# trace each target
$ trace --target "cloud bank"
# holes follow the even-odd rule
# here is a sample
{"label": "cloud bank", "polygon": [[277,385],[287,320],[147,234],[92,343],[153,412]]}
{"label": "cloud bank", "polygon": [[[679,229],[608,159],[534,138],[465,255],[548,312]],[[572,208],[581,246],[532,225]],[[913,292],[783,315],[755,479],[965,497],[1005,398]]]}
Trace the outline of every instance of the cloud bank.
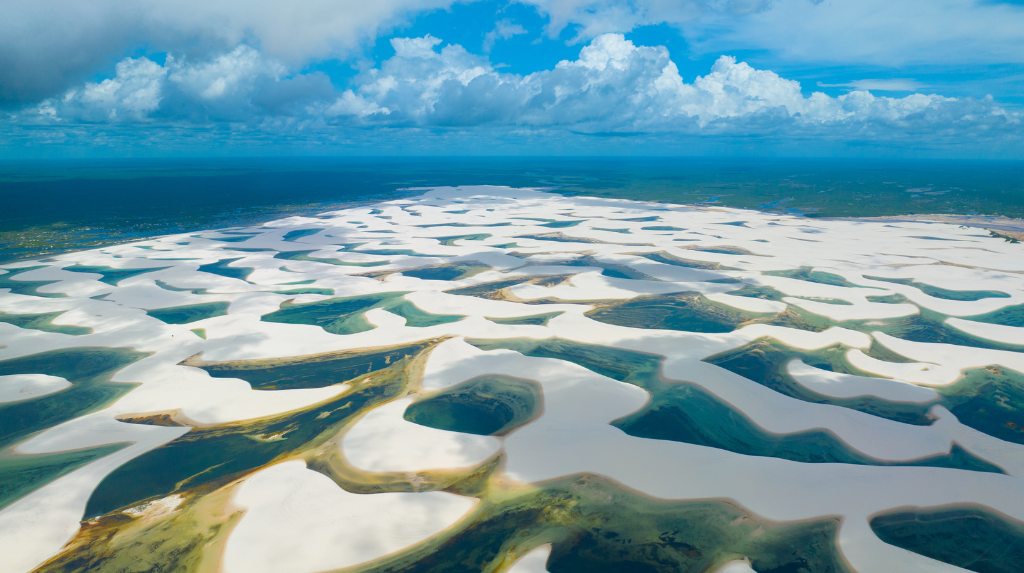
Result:
{"label": "cloud bank", "polygon": [[310,0],[283,2],[276,0],[138,0],[33,0],[4,2],[0,28],[0,106],[35,102],[71,87],[110,61],[141,46],[204,59],[244,43],[256,47],[265,55],[295,69],[314,59],[344,58],[381,33],[417,13],[451,6],[454,0]]}
{"label": "cloud bank", "polygon": [[287,65],[245,44],[214,58],[199,61],[169,56],[163,66],[146,58],[126,58],[117,64],[115,77],[99,82],[89,82],[11,116],[7,122],[24,126],[62,126],[108,124],[198,126],[220,123],[274,132],[315,134],[348,128],[559,130],[593,134],[656,133],[789,136],[822,135],[857,138],[908,137],[921,133],[956,139],[1019,136],[1021,114],[1003,108],[992,99],[953,98],[915,93],[901,98],[881,97],[861,89],[836,97],[817,92],[804,96],[799,83],[722,55],[708,73],[688,83],[681,76],[666,47],[634,45],[620,34],[602,34],[580,50],[579,58],[524,76],[500,72],[485,58],[431,36],[392,39],[395,55],[356,77],[355,88],[338,92],[324,74],[289,74]]}

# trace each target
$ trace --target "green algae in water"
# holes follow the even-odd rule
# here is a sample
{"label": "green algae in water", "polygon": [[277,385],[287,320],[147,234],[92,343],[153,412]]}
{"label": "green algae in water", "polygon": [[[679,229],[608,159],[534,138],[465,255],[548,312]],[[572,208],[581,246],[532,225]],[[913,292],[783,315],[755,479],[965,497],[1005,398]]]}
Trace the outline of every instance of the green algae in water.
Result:
{"label": "green algae in water", "polygon": [[560,479],[533,491],[497,503],[487,502],[477,520],[440,543],[429,545],[413,555],[397,558],[367,570],[377,573],[463,573],[504,570],[510,550],[522,554],[543,542],[553,542],[553,549],[546,568],[553,573],[591,573],[708,572],[737,557],[746,556],[758,572],[779,573],[810,571],[817,573],[850,573],[836,546],[839,521],[833,518],[782,524],[765,520],[735,505],[718,501],[665,501],[648,498],[626,490],[601,477],[585,475]]}
{"label": "green algae in water", "polygon": [[195,295],[202,295],[209,294],[207,288],[184,288],[176,287],[160,280],[156,280],[155,283],[158,287],[174,292],[189,292]]}
{"label": "green algae in water", "polygon": [[726,268],[717,263],[690,260],[679,257],[663,251],[655,253],[644,253],[639,255],[656,262],[689,268],[708,270],[721,270]]}
{"label": "green algae in water", "polygon": [[478,233],[474,234],[458,235],[453,236],[439,237],[434,237],[434,239],[439,241],[441,245],[448,246],[457,246],[454,242],[461,240],[469,240],[478,241],[485,240],[491,237],[492,235],[488,233]]}
{"label": "green algae in water", "polygon": [[185,324],[218,316],[226,315],[230,302],[218,301],[220,302],[212,302],[157,309],[147,310],[146,313],[151,316],[168,324]]}
{"label": "green algae in water", "polygon": [[109,348],[86,347],[56,350],[0,361],[0,375],[23,374],[44,374],[63,377],[73,385],[57,393],[15,403],[0,404],[0,447],[8,446],[35,432],[52,427],[79,416],[105,408],[134,388],[135,384],[110,382],[111,376],[120,369],[148,355],[126,348]]}
{"label": "green algae in water", "polygon": [[582,220],[580,221],[554,221],[546,223],[542,223],[540,226],[551,228],[565,228],[574,227],[578,225],[583,222]]}
{"label": "green algae in water", "polygon": [[69,325],[57,325],[52,321],[67,311],[56,311],[56,312],[32,314],[11,314],[0,312],[0,322],[8,323],[23,328],[70,335],[86,335],[92,332],[91,328]]}
{"label": "green algae in water", "polygon": [[214,363],[207,363],[190,359],[186,364],[203,369],[214,378],[237,378],[247,381],[255,390],[274,390],[320,388],[339,384],[378,370],[382,370],[405,359],[410,358],[433,346],[433,340],[403,346],[333,353],[308,357],[262,360],[251,360]]}
{"label": "green algae in water", "polygon": [[468,262],[463,263],[433,266],[404,270],[399,271],[404,275],[425,280],[436,280],[447,281],[460,280],[474,276],[477,274],[490,270],[490,266],[482,263]]}
{"label": "green algae in water", "polygon": [[1019,351],[1024,350],[1024,340],[1019,346],[989,340],[966,333],[945,324],[946,316],[924,309],[919,309],[919,313],[913,315],[891,319],[862,321],[848,321],[841,323],[844,327],[868,333],[880,331],[900,339],[916,342],[950,344],[960,346],[1000,350]]}
{"label": "green algae in water", "polygon": [[147,273],[163,270],[171,267],[165,267],[134,269],[121,269],[103,266],[72,265],[74,266],[64,267],[63,270],[73,272],[98,274],[102,275],[99,281],[116,287],[120,281]]}
{"label": "green algae in water", "polygon": [[761,274],[795,279],[813,283],[853,288],[858,287],[842,277],[834,274],[820,271],[814,271],[812,267],[801,267],[796,270],[774,271],[766,271]]}
{"label": "green algae in water", "polygon": [[771,255],[761,255],[739,247],[729,246],[719,246],[717,247],[693,247],[692,250],[717,254],[734,255],[751,256],[766,257]]}
{"label": "green algae in water", "polygon": [[301,229],[290,231],[284,234],[282,238],[285,241],[292,242],[297,239],[317,234],[323,230],[322,228],[316,228],[314,229]]}
{"label": "green algae in water", "polygon": [[990,298],[1010,298],[1009,294],[1000,291],[980,290],[975,290],[963,291],[946,289],[925,283],[917,282],[912,279],[893,278],[889,278],[874,276],[862,275],[867,279],[911,286],[920,290],[925,294],[934,297],[948,300],[965,301],[975,301]]}
{"label": "green algae in water", "polygon": [[231,267],[231,263],[241,260],[243,257],[227,259],[213,263],[199,266],[198,271],[205,272],[225,277],[246,281],[248,277],[256,268],[250,267]]}
{"label": "green algae in water", "polygon": [[924,508],[886,513],[872,518],[870,525],[875,534],[885,542],[939,561],[979,573],[1018,573],[1024,560],[1024,524],[985,509],[973,507],[947,507],[943,508]]}
{"label": "green algae in water", "polygon": [[991,366],[983,369],[974,369],[966,371],[963,377],[951,385],[934,388],[944,396],[940,403],[952,412],[962,424],[994,437],[1017,444],[1024,444],[1024,375],[998,366]]}
{"label": "green algae in water", "polygon": [[981,315],[962,317],[963,319],[978,322],[1017,327],[1024,327],[1024,305],[1013,305],[993,312]]}
{"label": "green algae in water", "polygon": [[233,237],[209,238],[210,240],[229,243],[237,243],[246,241],[258,235],[256,234],[248,234],[250,235],[235,236]]}
{"label": "green algae in water", "polygon": [[643,295],[624,301],[602,305],[585,313],[588,317],[601,322],[621,326],[650,329],[659,329],[707,333],[721,333],[733,331],[740,325],[758,316],[741,312],[722,305],[717,305],[708,300],[699,293],[692,292],[664,295]]}
{"label": "green algae in water", "polygon": [[518,317],[500,318],[485,317],[493,323],[505,325],[536,325],[545,326],[552,319],[564,313],[561,311],[548,313]]}
{"label": "green algae in water", "polygon": [[305,324],[319,326],[328,332],[335,334],[351,334],[367,331],[374,327],[363,318],[363,313],[386,301],[402,296],[408,292],[390,292],[359,296],[338,298],[308,303],[299,303],[283,302],[279,310],[262,316],[261,321],[294,324]]}
{"label": "green algae in water", "polygon": [[875,303],[894,304],[910,304],[910,301],[902,295],[896,294],[892,295],[887,295],[883,296],[875,295],[870,295],[865,297],[867,301]]}
{"label": "green algae in water", "polygon": [[317,251],[315,250],[309,250],[305,251],[291,251],[278,253],[274,258],[287,260],[304,261],[322,263],[340,266],[373,267],[390,264],[389,261],[380,261],[360,262],[344,261],[334,258],[324,258],[310,257],[309,254]]}
{"label": "green algae in water", "polygon": [[23,273],[49,267],[43,266],[35,266],[12,269],[7,273],[0,276],[0,288],[9,288],[11,293],[29,296],[35,296],[49,298],[62,298],[68,296],[64,293],[51,293],[39,292],[38,288],[61,281],[58,280],[46,280],[42,281],[24,280],[13,278]]}
{"label": "green algae in water", "polygon": [[334,297],[334,289],[324,289],[306,288],[304,289],[291,289],[287,291],[269,291],[275,295],[320,295],[324,297]]}
{"label": "green algae in water", "polygon": [[994,437],[1014,443],[1024,443],[1024,375],[995,366],[968,370],[956,383],[946,386],[933,387],[942,396],[933,402],[921,404],[894,402],[870,396],[843,399],[824,396],[799,385],[786,371],[786,365],[792,358],[799,358],[807,364],[816,368],[863,376],[874,376],[851,367],[844,359],[846,348],[836,346],[813,352],[800,351],[767,339],[760,339],[741,348],[711,357],[705,360],[790,397],[813,403],[824,403],[852,409],[898,422],[916,425],[930,425],[932,421],[927,412],[932,406],[939,404],[951,411],[962,424]]}
{"label": "green algae in water", "polygon": [[435,258],[450,257],[454,255],[442,254],[426,254],[407,249],[367,249],[363,250],[355,251],[356,252],[374,255],[389,256],[401,256],[424,257],[431,257]]}
{"label": "green algae in water", "polygon": [[432,428],[479,435],[504,435],[537,417],[543,402],[543,394],[539,385],[534,381],[498,375],[485,375],[467,381],[428,396],[411,404],[404,413],[404,418],[408,421]]}
{"label": "green algae in water", "polygon": [[769,324],[811,331],[820,331],[826,328],[821,322],[798,311],[790,309],[775,315],[750,313],[712,302],[699,293],[688,292],[663,295],[642,295],[625,301],[602,304],[593,310],[586,312],[586,316],[598,321],[625,327],[707,333],[726,333],[748,324],[757,323]]}
{"label": "green algae in water", "polygon": [[851,367],[845,358],[846,348],[838,345],[816,351],[801,351],[769,339],[759,339],[740,348],[707,358],[703,361],[716,365],[787,396],[804,401],[844,407],[898,422],[922,426],[930,425],[933,421],[928,415],[928,411],[936,402],[922,404],[894,402],[871,396],[864,396],[852,398],[831,398],[808,389],[793,379],[787,372],[787,365],[792,359],[799,358],[806,364],[820,369],[862,376],[874,376]]}
{"label": "green algae in water", "polygon": [[658,280],[650,276],[634,269],[626,265],[620,265],[604,262],[592,256],[583,256],[564,263],[558,263],[565,266],[575,266],[596,267],[602,269],[602,275],[615,278],[639,280]]}
{"label": "green algae in water", "polygon": [[999,468],[973,456],[958,446],[954,446],[950,453],[912,461],[892,462],[877,460],[853,450],[829,431],[815,430],[782,435],[767,432],[730,405],[693,383],[665,381],[660,375],[662,357],[638,352],[581,343],[558,338],[541,340],[519,338],[499,340],[467,339],[468,343],[486,350],[502,348],[518,351],[524,355],[559,359],[574,363],[604,376],[641,387],[651,394],[651,401],[638,412],[612,422],[614,426],[635,437],[668,440],[716,448],[739,454],[772,457],[805,463],[840,463],[881,466],[915,466],[948,467],[975,471],[1002,472]]}
{"label": "green algae in water", "polygon": [[781,302],[783,298],[788,296],[773,288],[766,286],[746,285],[738,290],[727,292],[726,294],[751,298]]}
{"label": "green algae in water", "polygon": [[55,453],[27,455],[16,454],[9,448],[5,451],[0,451],[0,510],[28,494],[77,469],[93,461],[122,449],[128,444],[112,444],[93,448]]}
{"label": "green algae in water", "polygon": [[194,333],[199,337],[205,340],[207,339],[207,337],[206,330],[202,328],[199,328],[195,329],[191,329],[190,331]]}
{"label": "green algae in water", "polygon": [[335,436],[342,427],[363,411],[393,398],[403,391],[407,382],[404,370],[411,358],[404,358],[357,384],[353,390],[340,397],[304,410],[248,422],[194,429],[175,440],[128,462],[107,476],[92,493],[85,511],[86,519],[154,497],[161,497],[198,486],[217,487],[280,458],[316,447]]}
{"label": "green algae in water", "polygon": [[424,311],[410,301],[403,299],[392,299],[377,306],[406,319],[406,326],[413,327],[426,327],[455,322],[464,319],[467,315],[449,315],[435,314]]}

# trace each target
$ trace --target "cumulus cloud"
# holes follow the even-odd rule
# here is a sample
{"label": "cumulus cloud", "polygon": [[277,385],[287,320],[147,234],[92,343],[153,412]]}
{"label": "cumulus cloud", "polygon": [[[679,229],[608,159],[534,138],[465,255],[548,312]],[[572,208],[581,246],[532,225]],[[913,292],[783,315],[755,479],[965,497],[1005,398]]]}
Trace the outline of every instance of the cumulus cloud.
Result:
{"label": "cumulus cloud", "polygon": [[[35,102],[73,87],[112,61],[143,46],[155,52],[168,52],[193,59],[207,59],[245,43],[294,72],[313,60],[349,57],[382,33],[427,11],[450,8],[457,0],[304,0],[293,2],[274,0],[134,0],[36,0],[5,2],[0,25],[0,106],[10,107]],[[869,0],[824,2],[812,0],[517,0],[549,18],[546,31],[553,38],[568,27],[575,31],[575,42],[584,43],[607,32],[627,32],[644,25],[668,24],[682,30],[694,50],[716,53],[739,49],[764,50],[792,61],[870,64],[892,66],[910,63],[1024,63],[1024,8],[1018,3],[972,0]],[[496,41],[523,32],[516,24],[501,22],[485,38],[485,52]]]}
{"label": "cumulus cloud", "polygon": [[312,60],[349,55],[364,43],[415,13],[451,6],[454,0],[311,0],[284,2],[277,0],[135,0],[128,2],[114,0],[36,0],[4,2],[0,28],[0,105],[28,103],[48,97],[78,83],[109,61],[144,44],[156,51],[168,51],[202,59],[244,43],[259,48],[264,55],[295,69]]}
{"label": "cumulus cloud", "polygon": [[52,124],[80,122],[143,122],[196,123],[219,121],[326,129],[343,127],[557,129],[584,133],[803,134],[874,137],[923,131],[983,135],[1020,132],[1020,114],[1003,109],[993,99],[961,99],[915,93],[901,98],[881,97],[860,89],[834,98],[819,92],[804,96],[799,83],[722,55],[707,74],[688,83],[683,80],[667,49],[661,46],[637,46],[619,34],[603,34],[581,49],[578,59],[561,61],[553,68],[524,76],[496,71],[487,58],[429,36],[391,40],[395,55],[356,77],[355,88],[338,93],[321,74],[287,75],[286,66],[245,45],[217,57],[201,61],[169,57],[163,67],[144,58],[122,60],[114,78],[85,85],[20,112],[13,121]]}
{"label": "cumulus cloud", "polygon": [[843,87],[867,91],[896,91],[900,92],[909,91],[914,91],[930,87],[913,79],[899,78],[891,79],[861,79],[845,83],[829,84],[818,82],[817,87]]}
{"label": "cumulus cloud", "polygon": [[508,19],[503,19],[495,23],[495,28],[486,34],[483,43],[483,52],[489,53],[498,39],[508,40],[514,36],[529,33],[522,25],[513,23]]}
{"label": "cumulus cloud", "polygon": [[871,64],[893,66],[911,63],[1024,63],[1024,7],[1020,3],[971,0],[868,0],[824,2],[820,0],[517,0],[534,7],[549,18],[547,33],[553,38],[568,26],[575,29],[577,43],[610,32],[628,32],[644,25],[668,24],[682,30],[694,49],[705,53],[744,49],[766,50],[792,61]]}

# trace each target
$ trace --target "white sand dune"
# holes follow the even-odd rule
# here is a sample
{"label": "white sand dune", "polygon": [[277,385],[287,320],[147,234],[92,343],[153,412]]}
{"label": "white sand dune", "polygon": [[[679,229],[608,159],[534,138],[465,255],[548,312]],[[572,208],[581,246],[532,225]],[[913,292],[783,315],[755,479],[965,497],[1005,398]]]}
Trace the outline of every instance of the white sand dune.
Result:
{"label": "white sand dune", "polygon": [[[412,395],[372,408],[343,430],[339,451],[355,469],[366,472],[463,471],[505,454],[502,478],[534,484],[578,473],[600,473],[640,493],[664,499],[728,499],[766,519],[786,521],[841,516],[839,548],[856,572],[960,570],[879,541],[867,524],[870,516],[900,507],[975,504],[1024,520],[1024,447],[965,426],[945,407],[933,406],[930,426],[902,424],[854,410],[793,399],[703,360],[766,337],[803,352],[841,345],[851,366],[878,377],[841,375],[792,360],[786,368],[797,384],[835,400],[867,396],[894,402],[926,404],[970,369],[992,366],[1024,374],[1024,352],[911,341],[853,329],[923,313],[984,341],[1024,345],[1020,327],[971,321],[977,316],[1024,303],[1024,261],[1020,247],[953,224],[816,220],[736,209],[712,209],[548,194],[537,190],[482,186],[431,189],[417,197],[230,230],[252,236],[240,243],[217,240],[241,235],[216,231],[182,234],[3,266],[17,280],[54,281],[37,289],[48,297],[0,289],[0,311],[9,315],[63,312],[53,323],[90,329],[89,334],[69,335],[0,323],[0,361],[74,347],[129,348],[147,355],[111,378],[137,386],[112,405],[28,436],[12,448],[13,455],[55,452],[120,442],[130,445],[56,480],[0,510],[0,571],[23,573],[49,558],[76,534],[88,496],[104,477],[122,464],[191,430],[117,422],[118,418],[170,412],[196,426],[240,423],[290,412],[344,396],[349,384],[298,390],[258,391],[239,378],[214,378],[181,362],[199,353],[208,361],[284,358],[444,339],[430,354]],[[300,462],[285,462],[246,477],[234,499],[247,513],[229,539],[223,567],[231,571],[319,571],[358,565],[414,545],[461,521],[478,501],[445,493],[350,494]],[[668,383],[691,383],[711,393],[761,429],[781,436],[821,430],[876,462],[903,463],[948,453],[955,444],[1004,470],[1006,475],[945,468],[802,463],[626,434],[609,423],[645,407],[649,393],[560,359],[527,357],[509,350],[481,351],[463,340],[554,337],[664,357],[662,374]],[[536,380],[543,390],[543,414],[501,439],[426,428],[402,418],[411,401],[486,373]],[[833,326],[819,332],[758,323],[720,334],[632,328],[599,322],[584,315],[595,303],[693,291],[720,305],[767,316],[789,309]],[[428,327],[380,307],[363,313],[372,330],[341,336],[314,324],[267,322],[260,317],[291,305],[382,293],[400,293],[423,313],[466,317]],[[70,382],[44,371],[0,374],[0,408],[59,398]],[[227,313],[184,324],[166,324],[145,311],[212,302],[228,303]],[[457,280],[421,279],[411,269],[472,261],[491,269]],[[508,287],[516,302],[452,293],[454,289],[517,278],[538,280]],[[108,285],[99,274],[73,272],[74,265],[153,270]],[[518,560],[509,571],[543,571],[551,546],[541,546]],[[642,255],[664,252],[676,258],[718,265],[711,270],[658,262]],[[561,312],[545,324],[502,324],[489,320],[532,316]],[[842,277],[850,287],[801,279],[807,270]],[[632,268],[652,280],[627,279],[594,265]],[[867,356],[874,343],[902,357],[898,363]],[[780,301],[741,295],[770,287]],[[722,571],[751,571],[739,560]],[[301,288],[331,289],[304,293],[275,292]],[[275,254],[305,251],[309,260]]]}
{"label": "white sand dune", "polygon": [[230,536],[223,555],[223,570],[227,573],[311,573],[354,566],[397,552],[440,533],[468,515],[478,503],[476,499],[442,492],[408,493],[352,494],[341,488],[325,475],[307,469],[302,461],[289,461],[269,467],[247,478],[237,489],[233,497],[234,503],[245,510],[245,514]]}

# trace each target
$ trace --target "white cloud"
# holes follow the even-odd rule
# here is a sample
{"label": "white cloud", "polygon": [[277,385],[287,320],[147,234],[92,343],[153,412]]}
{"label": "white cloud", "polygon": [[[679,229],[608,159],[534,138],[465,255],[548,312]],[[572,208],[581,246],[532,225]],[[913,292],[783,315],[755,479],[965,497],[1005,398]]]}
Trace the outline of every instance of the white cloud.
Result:
{"label": "white cloud", "polygon": [[828,84],[820,82],[816,83],[818,87],[843,87],[866,91],[895,91],[899,92],[920,90],[921,89],[931,87],[912,79],[900,78],[894,78],[892,79],[864,79],[851,81],[846,83]]}
{"label": "white cloud", "polygon": [[607,32],[628,32],[644,25],[668,24],[682,30],[695,50],[707,53],[743,49],[767,50],[790,61],[869,64],[891,66],[914,63],[1024,63],[1024,8],[1020,4],[966,0],[539,0],[519,0],[551,18],[546,32],[554,38],[566,27],[576,27],[576,41],[584,41]]}
{"label": "white cloud", "polygon": [[170,56],[163,67],[144,58],[123,60],[117,67],[117,76],[48,100],[19,116],[19,121],[49,122],[88,121],[150,121],[181,122],[242,121],[258,125],[351,126],[535,129],[558,129],[589,133],[784,134],[873,137],[920,132],[993,135],[1020,132],[1020,114],[1003,109],[990,98],[980,100],[949,98],[915,93],[902,98],[880,97],[859,89],[835,98],[819,92],[804,96],[799,83],[722,55],[707,74],[685,83],[665,47],[636,46],[619,34],[604,34],[582,49],[577,60],[560,61],[554,68],[523,76],[497,71],[487,59],[433,37],[392,39],[395,55],[356,77],[356,88],[339,93],[319,74],[288,76],[284,65],[245,45],[210,60],[194,62]]}
{"label": "white cloud", "polygon": [[495,23],[495,28],[486,34],[483,43],[483,52],[489,53],[498,39],[508,40],[516,35],[528,34],[528,32],[522,25],[512,23],[509,19],[503,19]]}
{"label": "white cloud", "polygon": [[0,104],[32,102],[58,93],[82,80],[110,60],[143,44],[156,51],[169,51],[202,59],[243,43],[258,47],[264,55],[294,70],[315,59],[347,57],[381,32],[405,21],[413,14],[451,6],[454,0],[309,0],[286,2],[275,0],[136,0],[127,2],[116,0],[10,0],[3,2],[0,20]]}

